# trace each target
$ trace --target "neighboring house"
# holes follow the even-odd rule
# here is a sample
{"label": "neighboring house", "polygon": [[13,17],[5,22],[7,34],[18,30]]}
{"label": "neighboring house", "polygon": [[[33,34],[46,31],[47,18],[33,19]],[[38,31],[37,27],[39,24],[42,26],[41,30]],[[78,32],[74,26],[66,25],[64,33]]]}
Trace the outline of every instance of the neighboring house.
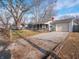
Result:
{"label": "neighboring house", "polygon": [[56,20],[54,23],[56,26],[56,31],[59,32],[79,32],[79,18],[72,17],[68,18],[70,17],[66,18],[64,18],[60,20]]}
{"label": "neighboring house", "polygon": [[[25,25],[22,24],[18,26],[18,28],[19,30],[24,29],[28,28],[27,27],[26,23]],[[14,24],[12,25],[11,26],[11,27],[13,30],[17,30],[17,28],[15,24]]]}
{"label": "neighboring house", "polygon": [[41,31],[52,31],[52,20],[50,19],[48,20],[41,20],[32,22],[28,25],[29,29]]}

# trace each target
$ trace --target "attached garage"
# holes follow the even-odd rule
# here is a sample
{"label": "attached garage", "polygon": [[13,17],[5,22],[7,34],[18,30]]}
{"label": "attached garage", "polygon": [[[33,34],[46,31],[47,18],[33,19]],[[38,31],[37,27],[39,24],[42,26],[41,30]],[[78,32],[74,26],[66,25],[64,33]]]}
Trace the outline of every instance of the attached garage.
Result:
{"label": "attached garage", "polygon": [[56,25],[56,31],[59,32],[79,32],[79,15],[66,15],[62,16],[58,18],[57,17],[53,23],[54,24]]}
{"label": "attached garage", "polygon": [[76,19],[66,19],[64,20],[57,20],[54,22],[56,26],[56,31],[59,32],[79,32],[79,20],[78,19],[74,20]]}
{"label": "attached garage", "polygon": [[73,21],[66,19],[64,20],[57,20],[54,22],[56,26],[56,31],[59,32],[72,32],[72,27],[73,29],[72,22]]}
{"label": "attached garage", "polygon": [[56,24],[56,31],[58,32],[62,32],[60,31],[65,32],[69,32],[69,23],[58,23],[60,24]]}

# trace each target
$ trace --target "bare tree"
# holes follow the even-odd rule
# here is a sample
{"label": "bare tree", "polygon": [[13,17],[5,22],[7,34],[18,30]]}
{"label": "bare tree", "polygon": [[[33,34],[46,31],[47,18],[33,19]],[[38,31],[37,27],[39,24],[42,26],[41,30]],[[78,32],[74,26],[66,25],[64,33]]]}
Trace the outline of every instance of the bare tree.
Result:
{"label": "bare tree", "polygon": [[0,16],[0,22],[1,26],[5,29],[9,29],[10,28],[9,24],[10,25],[9,21],[10,22],[11,15],[8,14],[10,13],[5,13],[1,15]]}
{"label": "bare tree", "polygon": [[34,0],[35,7],[34,8],[34,15],[36,19],[37,23],[39,19],[39,8],[41,4],[44,0]]}
{"label": "bare tree", "polygon": [[9,32],[10,34],[10,21],[11,15],[8,14],[10,13],[3,13],[5,14],[1,14],[0,17],[0,29],[2,33],[4,36],[5,38],[5,34],[8,39],[10,37]]}
{"label": "bare tree", "polygon": [[0,0],[0,5],[4,7],[4,9],[5,7],[7,11],[8,10],[12,16],[15,22],[17,29],[21,23],[22,19],[22,18],[26,12],[30,10],[33,6],[33,4],[29,3],[28,4],[26,0]]}
{"label": "bare tree", "polygon": [[[2,8],[6,8],[6,11],[7,9],[13,18],[15,22],[14,22],[16,26],[17,30],[21,24],[22,19],[23,17],[26,13],[27,12],[32,9],[34,8],[34,14],[35,18],[37,21],[45,18],[46,16],[46,18],[51,15],[52,9],[54,7],[54,3],[56,3],[56,0],[52,0],[52,2],[47,5],[49,6],[45,6],[44,10],[41,15],[41,10],[43,9],[40,9],[42,3],[48,0],[30,0],[30,3],[29,3],[25,0],[0,0],[0,5]],[[32,2],[31,3],[31,1],[32,1]]]}
{"label": "bare tree", "polygon": [[[43,6],[41,5],[44,1],[45,2],[49,0],[34,0],[35,4],[34,11],[33,10],[34,14],[35,18],[34,17],[35,21],[41,20],[45,20],[48,19],[52,16],[55,15],[55,11],[54,8],[56,4],[57,0],[51,0],[53,1],[49,2],[47,6],[44,5],[44,8],[40,9],[42,8],[39,8]],[[43,11],[41,14],[42,9]]]}

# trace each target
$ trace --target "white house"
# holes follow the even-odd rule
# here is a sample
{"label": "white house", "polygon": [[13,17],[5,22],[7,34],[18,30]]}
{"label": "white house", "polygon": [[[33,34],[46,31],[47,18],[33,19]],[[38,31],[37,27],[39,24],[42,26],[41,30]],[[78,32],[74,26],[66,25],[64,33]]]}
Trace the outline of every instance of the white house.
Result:
{"label": "white house", "polygon": [[36,20],[31,22],[29,28],[33,29],[32,30],[45,31],[52,31],[52,19],[50,17],[49,19],[45,19],[41,20],[41,19],[37,21]]}
{"label": "white house", "polygon": [[51,31],[52,31],[52,20],[49,21],[44,23],[45,24],[49,25],[48,26],[48,30]]}
{"label": "white house", "polygon": [[79,17],[65,17],[67,18],[63,18],[59,20],[57,20],[53,23],[56,25],[56,31],[59,32],[74,32],[72,31],[77,32],[79,32]]}

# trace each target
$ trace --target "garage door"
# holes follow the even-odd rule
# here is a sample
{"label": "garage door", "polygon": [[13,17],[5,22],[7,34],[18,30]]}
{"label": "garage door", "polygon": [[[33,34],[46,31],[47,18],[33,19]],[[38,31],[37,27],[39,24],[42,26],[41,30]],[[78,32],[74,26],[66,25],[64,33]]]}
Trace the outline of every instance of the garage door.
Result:
{"label": "garage door", "polygon": [[62,24],[57,24],[56,27],[56,31],[61,32],[69,32],[69,24],[67,23],[60,23]]}

